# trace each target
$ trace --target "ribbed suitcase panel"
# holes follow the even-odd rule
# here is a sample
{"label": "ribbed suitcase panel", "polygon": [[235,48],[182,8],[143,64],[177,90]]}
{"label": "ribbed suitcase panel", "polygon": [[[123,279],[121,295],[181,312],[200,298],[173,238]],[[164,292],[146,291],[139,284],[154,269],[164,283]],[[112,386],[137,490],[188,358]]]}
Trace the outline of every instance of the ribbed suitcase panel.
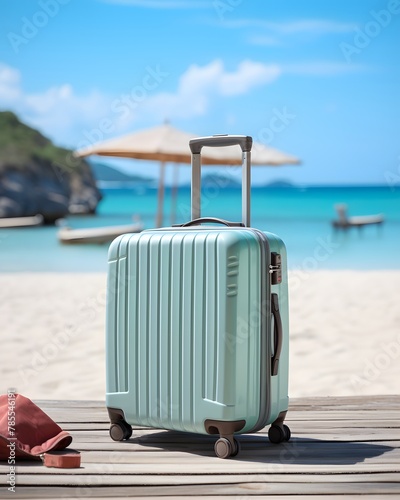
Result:
{"label": "ribbed suitcase panel", "polygon": [[118,297],[114,306],[109,299],[109,308],[115,307],[117,320],[107,320],[107,406],[123,409],[127,420],[131,423],[204,433],[204,419],[234,420],[245,418],[249,429],[258,419],[260,399],[260,323],[258,307],[260,300],[260,252],[258,243],[249,231],[234,231],[232,235],[212,230],[208,231],[149,231],[131,238],[126,255],[110,264],[109,274],[117,273],[116,282],[128,284],[122,287],[116,284]]}
{"label": "ribbed suitcase panel", "polygon": [[126,275],[126,259],[122,258],[117,261],[109,263],[108,290],[109,303],[108,307],[109,311],[107,315],[107,331],[114,331],[120,334],[108,338],[107,347],[107,357],[106,361],[107,365],[107,392],[124,392],[128,390],[128,354],[127,350],[128,342],[127,335],[128,331],[126,327],[127,311],[126,303],[127,295],[127,291],[126,287],[122,285],[125,280],[121,282],[119,278]]}

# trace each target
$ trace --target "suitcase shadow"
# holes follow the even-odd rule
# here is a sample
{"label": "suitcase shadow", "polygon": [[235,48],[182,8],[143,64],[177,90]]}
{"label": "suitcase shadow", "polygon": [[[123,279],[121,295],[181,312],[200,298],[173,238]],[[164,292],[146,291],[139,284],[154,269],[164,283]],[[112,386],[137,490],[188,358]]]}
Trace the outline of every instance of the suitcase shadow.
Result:
{"label": "suitcase shadow", "polygon": [[[284,466],[288,464],[305,465],[348,465],[361,463],[368,459],[380,456],[394,449],[393,447],[386,445],[352,441],[336,441],[292,436],[289,442],[284,442],[280,444],[271,444],[267,436],[261,434],[237,435],[241,450],[238,455],[229,459],[249,462],[266,463],[276,466]],[[172,452],[182,452],[205,457],[215,457],[214,448],[216,437],[172,431],[162,431],[131,438],[128,442],[139,444],[140,446],[161,449]]]}

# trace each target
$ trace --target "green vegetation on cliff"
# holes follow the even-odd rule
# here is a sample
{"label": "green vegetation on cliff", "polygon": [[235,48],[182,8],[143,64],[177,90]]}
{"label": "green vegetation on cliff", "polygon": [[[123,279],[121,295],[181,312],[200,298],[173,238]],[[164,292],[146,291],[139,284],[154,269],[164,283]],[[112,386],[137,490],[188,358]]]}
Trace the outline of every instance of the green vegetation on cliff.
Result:
{"label": "green vegetation on cliff", "polygon": [[53,166],[61,169],[70,170],[78,169],[88,165],[86,161],[72,157],[72,151],[54,145],[49,139],[45,137],[38,131],[21,122],[15,114],[9,111],[0,112],[0,168],[11,166],[16,169],[25,169],[30,165],[37,163],[55,164]]}
{"label": "green vegetation on cliff", "polygon": [[8,111],[0,112],[0,217],[8,217],[34,215],[38,213],[42,214],[47,222],[52,222],[58,218],[65,216],[68,212],[77,213],[93,213],[101,196],[97,188],[90,166],[87,161],[75,158],[70,150],[56,146],[38,131],[20,121],[14,113]]}

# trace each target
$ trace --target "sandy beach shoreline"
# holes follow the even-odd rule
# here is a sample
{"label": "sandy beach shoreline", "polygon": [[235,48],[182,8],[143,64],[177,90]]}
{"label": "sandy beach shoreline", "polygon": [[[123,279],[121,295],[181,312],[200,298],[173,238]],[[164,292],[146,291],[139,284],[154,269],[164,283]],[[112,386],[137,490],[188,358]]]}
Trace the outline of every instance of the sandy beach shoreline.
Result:
{"label": "sandy beach shoreline", "polygon": [[[292,271],[289,278],[290,294],[290,397],[386,394],[398,394],[400,390],[400,310],[397,299],[400,288],[400,271],[374,271],[321,270],[308,273]],[[106,274],[96,273],[0,273],[0,329],[2,339],[0,353],[0,394],[12,388],[33,399],[104,399],[105,384],[104,339]]]}

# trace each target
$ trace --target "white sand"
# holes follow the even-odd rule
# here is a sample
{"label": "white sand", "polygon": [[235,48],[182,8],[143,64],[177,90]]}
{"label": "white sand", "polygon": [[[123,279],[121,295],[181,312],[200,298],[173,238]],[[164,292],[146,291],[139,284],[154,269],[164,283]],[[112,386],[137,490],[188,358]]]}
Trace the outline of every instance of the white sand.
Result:
{"label": "white sand", "polygon": [[[398,394],[400,390],[400,271],[318,271],[310,273],[290,273],[290,397],[309,396],[375,394]],[[21,393],[33,399],[104,399],[105,376],[104,359],[105,286],[107,277],[103,274],[0,274],[0,394],[12,387]]]}

